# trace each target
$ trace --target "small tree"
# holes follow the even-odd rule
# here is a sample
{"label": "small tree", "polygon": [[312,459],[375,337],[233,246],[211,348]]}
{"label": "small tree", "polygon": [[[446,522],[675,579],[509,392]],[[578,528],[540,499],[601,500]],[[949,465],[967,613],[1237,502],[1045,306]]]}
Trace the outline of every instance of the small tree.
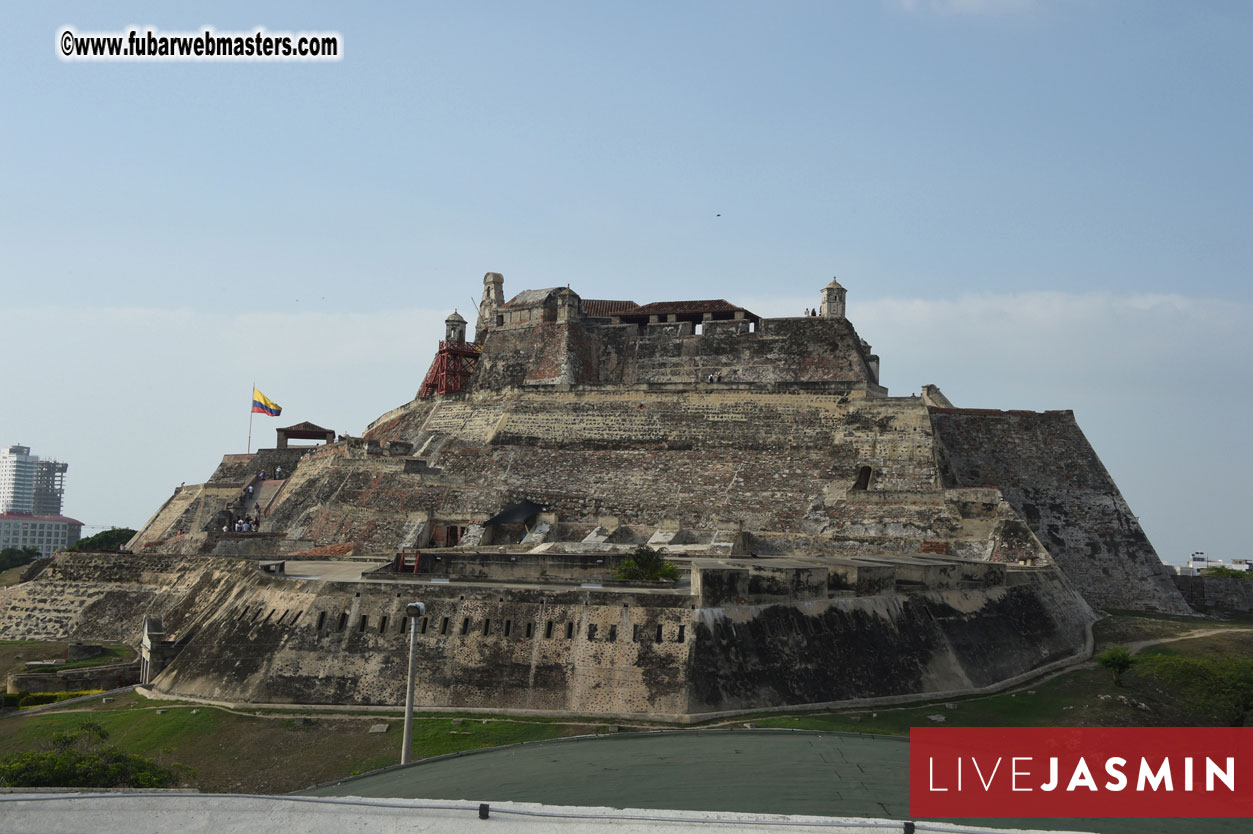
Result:
{"label": "small tree", "polygon": [[674,564],[667,561],[661,553],[645,545],[639,545],[618,566],[616,578],[624,580],[646,581],[677,580],[679,571]]}
{"label": "small tree", "polygon": [[37,548],[29,547],[18,548],[10,547],[0,550],[0,570],[6,570],[10,568],[26,565],[31,563],[40,557],[40,552]]}
{"label": "small tree", "polygon": [[66,552],[83,552],[87,551],[106,552],[115,552],[129,541],[135,535],[136,531],[129,528],[113,528],[83,539],[66,548]]}
{"label": "small tree", "polygon": [[1114,685],[1121,686],[1122,675],[1131,668],[1135,661],[1128,649],[1123,646],[1113,646],[1096,657],[1101,666],[1110,670],[1112,674]]}

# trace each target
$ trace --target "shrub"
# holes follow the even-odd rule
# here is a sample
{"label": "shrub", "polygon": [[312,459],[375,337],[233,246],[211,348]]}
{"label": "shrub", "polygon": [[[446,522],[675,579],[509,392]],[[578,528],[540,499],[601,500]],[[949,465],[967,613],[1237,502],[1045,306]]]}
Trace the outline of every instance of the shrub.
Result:
{"label": "shrub", "polygon": [[129,528],[113,528],[81,540],[76,543],[64,549],[68,552],[96,551],[101,552],[116,552],[123,546],[135,535],[136,531]]}
{"label": "shrub", "polygon": [[63,701],[87,695],[98,694],[104,690],[99,689],[62,692],[23,693],[17,705],[23,709],[36,706]]}
{"label": "shrub", "polygon": [[646,581],[677,580],[679,573],[675,565],[665,560],[664,556],[646,545],[640,545],[633,550],[628,558],[624,559],[617,568],[616,578],[624,580]]}
{"label": "shrub", "polygon": [[1253,580],[1253,571],[1240,570],[1225,566],[1214,566],[1206,568],[1201,571],[1202,576],[1242,579],[1249,580]]}
{"label": "shrub", "polygon": [[140,756],[123,752],[112,746],[100,746],[108,737],[107,731],[98,722],[85,722],[76,729],[55,733],[52,738],[52,750],[18,753],[0,759],[0,787],[163,788],[175,786],[179,781],[176,772]]}

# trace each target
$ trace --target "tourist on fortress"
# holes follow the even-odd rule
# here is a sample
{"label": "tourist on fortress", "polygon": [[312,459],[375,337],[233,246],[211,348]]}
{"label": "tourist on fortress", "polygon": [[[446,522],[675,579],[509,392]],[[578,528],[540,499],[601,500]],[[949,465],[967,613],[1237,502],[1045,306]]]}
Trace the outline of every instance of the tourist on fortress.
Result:
{"label": "tourist on fortress", "polygon": [[281,466],[276,466],[274,474],[275,479],[282,479],[282,471]]}
{"label": "tourist on fortress", "polygon": [[248,485],[247,490],[247,495],[250,500],[253,497],[254,489],[252,485]]}

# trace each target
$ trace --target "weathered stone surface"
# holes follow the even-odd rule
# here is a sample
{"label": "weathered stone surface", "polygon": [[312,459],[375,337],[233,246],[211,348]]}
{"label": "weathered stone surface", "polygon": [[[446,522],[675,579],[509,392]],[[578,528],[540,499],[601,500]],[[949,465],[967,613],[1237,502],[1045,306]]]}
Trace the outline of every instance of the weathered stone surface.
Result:
{"label": "weathered stone surface", "polygon": [[1235,611],[1253,611],[1253,579],[1230,577],[1202,576],[1177,576],[1171,577],[1188,603],[1199,607]]}
{"label": "weathered stone surface", "polygon": [[[630,302],[584,302],[568,288],[528,291],[507,302],[490,273],[478,319],[479,359],[464,392],[416,399],[381,416],[361,438],[342,437],[324,446],[226,456],[207,482],[179,488],[130,543],[131,554],[63,556],[36,581],[0,593],[0,636],[99,639],[137,636],[143,615],[160,616],[179,652],[154,685],[175,694],[228,701],[387,704],[403,702],[407,637],[404,604],[419,595],[428,607],[419,638],[419,705],[686,718],[718,712],[977,690],[1085,655],[1093,605],[1187,611],[1128,507],[1068,412],[995,412],[956,408],[932,385],[919,396],[891,397],[878,383],[878,359],[843,315],[843,288],[827,285],[820,316],[765,321],[722,301],[648,305],[632,319]],[[622,584],[613,570],[644,542],[664,549],[679,571],[679,581]],[[373,559],[360,583],[299,579],[278,570],[286,559]],[[261,533],[222,532],[223,520],[240,511],[261,515]],[[513,505],[532,508],[523,519],[495,518]],[[282,465],[283,481],[254,480]]]}
{"label": "weathered stone surface", "polygon": [[1112,608],[1147,609],[1186,614],[1189,610],[1126,502],[1068,411],[1036,413],[931,408],[942,480],[948,487],[996,486],[1075,584],[1093,605]]}

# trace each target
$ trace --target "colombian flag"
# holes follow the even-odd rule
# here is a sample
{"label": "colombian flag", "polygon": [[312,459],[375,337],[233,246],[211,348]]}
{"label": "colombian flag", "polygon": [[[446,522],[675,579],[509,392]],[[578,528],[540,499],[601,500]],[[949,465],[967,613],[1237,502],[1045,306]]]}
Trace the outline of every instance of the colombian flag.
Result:
{"label": "colombian flag", "polygon": [[265,414],[269,416],[279,416],[281,413],[281,406],[272,401],[254,387],[252,407],[252,412]]}

